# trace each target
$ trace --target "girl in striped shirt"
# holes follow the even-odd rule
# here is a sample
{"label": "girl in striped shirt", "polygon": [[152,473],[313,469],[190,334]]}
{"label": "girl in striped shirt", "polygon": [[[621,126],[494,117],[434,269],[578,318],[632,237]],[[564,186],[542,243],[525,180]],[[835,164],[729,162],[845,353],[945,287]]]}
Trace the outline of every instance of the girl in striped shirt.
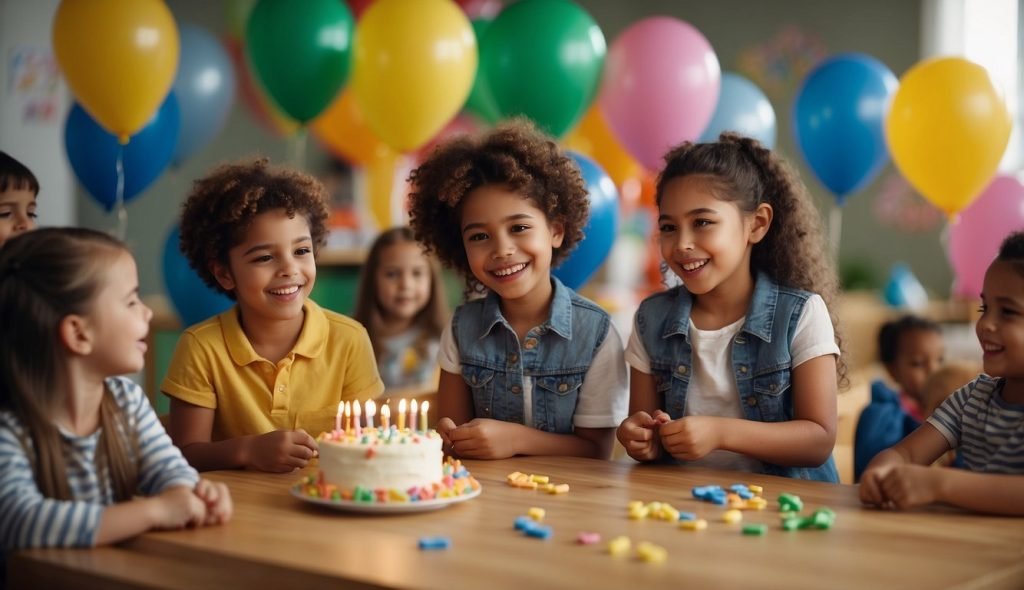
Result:
{"label": "girl in striped shirt", "polygon": [[[983,353],[984,373],[949,396],[922,425],[899,443],[876,456],[868,466],[861,480],[860,495],[863,502],[881,507],[903,509],[938,502],[986,513],[1008,515],[1024,515],[1024,360],[1024,232],[1016,232],[1005,239],[996,258],[987,269],[983,285],[981,313],[976,329]],[[951,449],[959,449],[967,469],[931,468],[927,466]]]}
{"label": "girl in striped shirt", "polygon": [[199,479],[167,436],[139,386],[119,375],[142,370],[151,311],[139,300],[136,262],[122,243],[100,232],[74,228],[49,228],[19,235],[6,243],[0,253],[0,439],[0,554],[29,546],[84,547],[117,542],[151,529],[166,529],[224,522],[231,516],[232,506],[226,486]]}

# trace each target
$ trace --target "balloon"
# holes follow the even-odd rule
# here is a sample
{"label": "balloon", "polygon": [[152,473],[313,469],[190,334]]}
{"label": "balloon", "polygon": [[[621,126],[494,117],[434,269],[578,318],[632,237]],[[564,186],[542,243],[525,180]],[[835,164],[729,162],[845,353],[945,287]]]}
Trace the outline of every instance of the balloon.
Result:
{"label": "balloon", "polygon": [[165,240],[162,260],[164,280],[168,295],[184,326],[190,326],[222,312],[231,307],[234,303],[230,298],[206,285],[189,265],[179,248],[180,234],[179,226],[175,225]]}
{"label": "balloon", "polygon": [[684,141],[696,140],[707,126],[715,110],[720,88],[720,67],[714,51],[705,37],[689,23],[670,17],[651,17],[639,21],[630,26],[616,39],[611,48],[599,98],[600,106],[613,132],[628,152],[649,170],[656,171],[662,168],[662,156],[672,147]]}
{"label": "balloon", "polygon": [[398,150],[411,150],[419,147],[439,132],[464,104],[472,86],[477,66],[476,42],[470,23],[458,6],[447,0],[377,0],[363,15],[356,41],[353,86],[355,98],[370,127],[385,143]]}
{"label": "balloon", "polygon": [[179,41],[177,28],[171,12],[161,0],[62,0],[54,18],[53,45],[57,60],[76,99],[94,120],[124,143],[150,120],[167,96],[174,79],[179,57]]}
{"label": "balloon", "polygon": [[338,0],[305,0],[299,5],[290,0],[260,0],[252,10],[246,30],[246,48],[254,70],[264,89],[285,114],[302,123],[312,120],[332,102],[348,78],[354,30],[354,19],[346,4]]}
{"label": "balloon", "polygon": [[178,101],[181,114],[181,127],[173,159],[178,164],[203,147],[221,131],[226,123],[233,103],[236,84],[234,69],[230,58],[221,43],[204,29],[190,24],[185,24],[180,27],[182,51],[178,71],[173,87],[174,94]]}
{"label": "balloon", "polygon": [[876,178],[889,159],[882,129],[886,106],[897,87],[897,79],[886,66],[870,56],[850,53],[837,56],[822,62],[808,74],[796,96],[793,114],[794,131],[798,146],[815,175],[836,197],[841,206],[847,196],[862,189]]}
{"label": "balloon", "polygon": [[721,87],[717,104],[711,120],[698,141],[703,142],[712,142],[717,141],[721,133],[729,131],[758,140],[766,148],[773,149],[776,141],[776,115],[769,99],[754,83],[736,73],[728,72],[721,75]]}
{"label": "balloon", "polygon": [[225,33],[227,38],[234,41],[238,41],[244,38],[245,30],[248,19],[256,0],[227,0],[225,4]]}
{"label": "balloon", "polygon": [[925,60],[912,67],[902,78],[885,122],[886,136],[893,160],[900,171],[915,189],[950,217],[960,211],[979,195],[995,173],[1009,139],[1012,121],[1003,100],[997,93],[985,69],[965,59],[949,57]]}
{"label": "balloon", "polygon": [[487,29],[479,49],[484,87],[502,116],[525,115],[554,137],[561,137],[577,123],[589,107],[598,89],[607,49],[603,33],[590,15],[576,4],[568,0],[521,0],[504,9]]}
{"label": "balloon", "polygon": [[596,104],[589,109],[577,128],[568,134],[562,142],[565,147],[594,159],[607,173],[617,187],[622,187],[629,179],[637,179],[645,173],[643,169],[619,143],[609,128],[604,116]]}
{"label": "balloon", "polygon": [[362,14],[375,0],[347,0],[347,4],[357,21],[361,18]]}
{"label": "balloon", "polygon": [[131,137],[131,142],[126,145],[120,145],[116,137],[106,131],[88,115],[82,106],[75,103],[69,113],[65,127],[65,143],[67,155],[72,168],[80,182],[90,195],[109,212],[117,203],[117,161],[119,152],[124,152],[122,157],[124,179],[123,199],[126,204],[148,187],[162,172],[170,162],[175,149],[180,125],[180,115],[177,100],[172,92],[166,99],[151,121],[136,134]]}
{"label": "balloon", "polygon": [[584,239],[579,242],[574,250],[553,270],[553,274],[567,286],[573,289],[578,289],[586,283],[601,265],[609,254],[617,234],[618,214],[618,195],[613,182],[603,170],[591,159],[571,151],[567,154],[574,159],[579,166],[587,188],[590,204],[590,215],[584,230]]}
{"label": "balloon", "polygon": [[503,4],[501,0],[456,0],[456,2],[470,19],[482,19],[491,20],[497,16],[502,10]]}
{"label": "balloon", "polygon": [[1024,227],[1024,187],[1014,176],[998,175],[975,201],[970,204],[949,227],[948,255],[956,278],[953,291],[955,295],[970,298],[978,298],[981,292],[985,273],[989,265],[996,257],[1000,244],[1007,235]]}
{"label": "balloon", "polygon": [[901,263],[893,264],[889,278],[884,289],[884,300],[892,307],[909,309],[919,311],[927,307],[928,297],[924,288],[908,266]]}
{"label": "balloon", "polygon": [[[486,123],[493,124],[501,119],[501,115],[483,80],[483,67],[478,67],[470,93],[463,108]],[[493,21],[491,20],[478,19],[470,21],[479,47],[486,30]]]}
{"label": "balloon", "polygon": [[288,137],[294,134],[299,128],[299,124],[280,112],[264,94],[254,79],[246,60],[243,42],[225,39],[225,47],[234,65],[238,83],[237,90],[242,102],[247,108],[248,114],[265,129],[279,137]]}
{"label": "balloon", "polygon": [[362,195],[366,200],[364,205],[370,217],[381,231],[393,226],[405,223],[406,218],[403,207],[408,193],[408,186],[406,180],[413,166],[413,161],[411,157],[388,150],[367,163],[361,174],[357,174],[357,198]]}
{"label": "balloon", "polygon": [[460,114],[450,121],[441,131],[414,154],[416,161],[421,162],[431,155],[436,148],[443,144],[460,136],[472,135],[476,133],[480,130],[480,126],[474,118],[468,115]]}
{"label": "balloon", "polygon": [[365,165],[392,151],[389,147],[379,140],[368,127],[351,91],[346,89],[310,126],[314,134],[335,156],[351,163]]}

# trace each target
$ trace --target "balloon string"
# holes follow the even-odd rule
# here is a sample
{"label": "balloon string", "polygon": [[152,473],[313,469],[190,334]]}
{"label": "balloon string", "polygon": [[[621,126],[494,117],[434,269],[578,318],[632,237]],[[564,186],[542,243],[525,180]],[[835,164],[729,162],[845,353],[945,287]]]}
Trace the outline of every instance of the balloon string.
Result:
{"label": "balloon string", "polygon": [[117,216],[118,222],[115,236],[121,240],[126,240],[127,220],[127,212],[124,200],[124,187],[125,183],[123,162],[124,154],[124,144],[119,144],[117,150],[117,155],[115,164],[116,176],[115,207],[117,211]]}
{"label": "balloon string", "polygon": [[835,261],[839,260],[840,243],[842,227],[842,208],[837,204],[833,204],[829,217],[829,239]]}
{"label": "balloon string", "polygon": [[300,170],[306,170],[306,154],[307,138],[308,134],[306,126],[301,126],[289,140],[287,145],[288,159],[291,165]]}

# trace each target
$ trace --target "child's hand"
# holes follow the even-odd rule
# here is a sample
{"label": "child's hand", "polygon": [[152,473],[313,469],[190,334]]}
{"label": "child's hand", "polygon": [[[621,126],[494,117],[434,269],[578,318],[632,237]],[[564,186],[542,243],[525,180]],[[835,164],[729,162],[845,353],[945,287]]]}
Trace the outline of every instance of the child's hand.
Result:
{"label": "child's hand", "polygon": [[616,430],[616,437],[629,456],[638,461],[644,462],[656,459],[661,451],[660,445],[656,436],[656,428],[665,421],[661,416],[668,417],[665,413],[658,410],[653,417],[645,411],[637,412],[625,420]]}
{"label": "child's hand", "polygon": [[700,459],[712,451],[718,449],[720,445],[719,423],[715,417],[705,416],[687,416],[661,425],[659,429],[662,447],[674,457],[681,460],[690,461]]}
{"label": "child's hand", "polygon": [[941,486],[945,470],[928,466],[908,464],[893,466],[881,480],[880,484],[883,496],[893,508],[903,510],[923,505],[930,504],[939,500],[939,490]]}
{"label": "child's hand", "polygon": [[153,528],[162,529],[177,529],[201,524],[207,518],[206,504],[186,486],[176,486],[166,490],[154,497],[147,499],[151,504],[152,508],[151,515]]}
{"label": "child's hand", "polygon": [[522,425],[497,420],[476,418],[452,430],[448,434],[451,441],[451,453],[461,457],[476,459],[500,459],[512,457],[517,453],[516,432]]}
{"label": "child's hand", "polygon": [[273,472],[289,472],[306,466],[310,459],[317,455],[318,449],[316,441],[302,429],[297,429],[293,431],[276,431],[257,436],[250,439],[247,451],[245,465],[262,471]]}
{"label": "child's hand", "polygon": [[201,479],[194,488],[193,492],[204,504],[206,508],[206,517],[203,525],[223,524],[229,521],[233,512],[233,505],[229,490],[225,484],[204,479]]}
{"label": "child's hand", "polygon": [[886,450],[875,457],[869,464],[861,476],[859,487],[860,500],[865,504],[885,508],[892,507],[882,488],[882,482],[893,468],[904,463],[898,454]]}
{"label": "child's hand", "polygon": [[450,449],[451,445],[451,441],[449,433],[457,427],[451,418],[445,417],[440,418],[435,426],[435,429],[442,438],[443,446],[444,449]]}

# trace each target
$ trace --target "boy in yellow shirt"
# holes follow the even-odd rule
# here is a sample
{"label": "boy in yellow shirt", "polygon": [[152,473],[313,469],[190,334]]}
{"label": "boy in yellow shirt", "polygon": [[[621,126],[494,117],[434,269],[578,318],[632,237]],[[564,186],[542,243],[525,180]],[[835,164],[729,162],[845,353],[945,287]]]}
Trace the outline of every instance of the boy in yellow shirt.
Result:
{"label": "boy in yellow shirt", "polygon": [[200,471],[242,467],[282,473],[304,466],[318,451],[313,435],[332,428],[339,401],[374,399],[384,391],[367,333],[359,322],[322,308],[308,298],[316,277],[315,254],[325,241],[327,212],[325,188],[313,178],[298,172],[271,168],[265,160],[223,166],[197,182],[182,209],[181,248],[191,265],[206,282],[238,302],[232,309],[184,330],[160,390],[172,398],[169,433],[191,465]]}

